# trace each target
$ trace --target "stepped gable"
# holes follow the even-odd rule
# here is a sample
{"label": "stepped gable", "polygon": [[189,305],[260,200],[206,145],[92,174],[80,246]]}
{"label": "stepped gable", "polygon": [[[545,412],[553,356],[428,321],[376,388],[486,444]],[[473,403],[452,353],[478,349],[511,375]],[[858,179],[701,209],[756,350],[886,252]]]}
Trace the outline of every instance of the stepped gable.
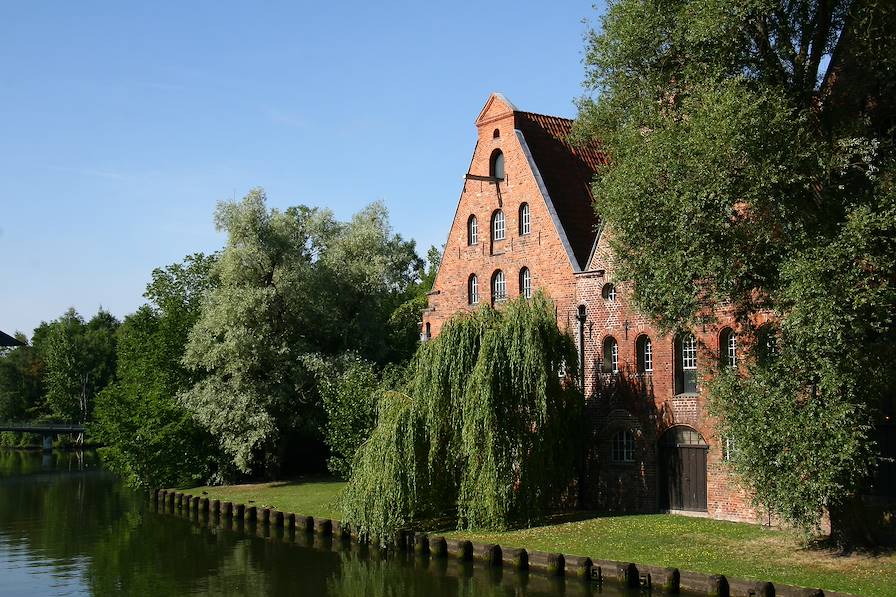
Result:
{"label": "stepped gable", "polygon": [[515,126],[522,134],[531,153],[570,245],[580,270],[587,269],[588,259],[597,235],[598,218],[594,212],[591,185],[596,169],[607,160],[596,144],[573,145],[569,139],[573,123],[570,119],[528,112],[515,111]]}

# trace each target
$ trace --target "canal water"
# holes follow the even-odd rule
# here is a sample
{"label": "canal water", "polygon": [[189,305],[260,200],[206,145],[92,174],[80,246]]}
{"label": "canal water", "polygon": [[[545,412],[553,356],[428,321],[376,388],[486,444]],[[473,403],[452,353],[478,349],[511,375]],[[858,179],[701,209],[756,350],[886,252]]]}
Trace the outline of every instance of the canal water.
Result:
{"label": "canal water", "polygon": [[265,595],[436,597],[555,595],[623,595],[614,587],[601,587],[575,579],[560,580],[443,560],[383,552],[303,535],[290,535],[255,526],[234,528],[215,520],[174,516],[155,512],[146,496],[129,490],[103,469],[94,454],[62,452],[49,453],[0,450],[0,595],[44,596],[79,595]]}

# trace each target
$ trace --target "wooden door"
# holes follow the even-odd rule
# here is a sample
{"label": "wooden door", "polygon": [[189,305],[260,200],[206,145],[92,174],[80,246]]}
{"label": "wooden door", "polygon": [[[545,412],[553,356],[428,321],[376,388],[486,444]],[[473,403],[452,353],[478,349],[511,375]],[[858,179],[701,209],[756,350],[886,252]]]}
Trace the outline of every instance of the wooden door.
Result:
{"label": "wooden door", "polygon": [[678,445],[662,446],[660,452],[660,462],[661,504],[665,509],[676,510],[707,511],[707,468],[706,463],[707,449],[705,445]]}

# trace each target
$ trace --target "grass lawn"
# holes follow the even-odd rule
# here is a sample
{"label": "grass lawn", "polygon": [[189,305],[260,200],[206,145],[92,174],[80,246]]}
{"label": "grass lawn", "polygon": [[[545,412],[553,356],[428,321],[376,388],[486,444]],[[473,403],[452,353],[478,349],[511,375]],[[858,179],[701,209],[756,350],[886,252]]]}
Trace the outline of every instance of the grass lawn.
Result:
{"label": "grass lawn", "polygon": [[[896,596],[896,553],[839,555],[829,550],[802,546],[799,533],[765,528],[755,525],[673,515],[657,514],[653,515],[607,516],[501,533],[454,532],[447,535],[515,547],[678,568],[684,570],[703,572],[873,596]],[[276,508],[287,512],[338,519],[337,498],[344,482],[316,479],[300,479],[268,483],[214,487],[200,487],[180,490],[195,495],[207,492],[208,498]]]}
{"label": "grass lawn", "polygon": [[282,511],[311,516],[339,519],[340,515],[336,507],[337,495],[346,483],[339,481],[312,479],[294,480],[242,485],[197,487],[177,490],[194,495],[200,495],[206,492],[209,499],[217,499],[261,507],[271,507]]}
{"label": "grass lawn", "polygon": [[732,577],[761,580],[873,596],[896,596],[896,553],[839,555],[831,551],[802,546],[799,533],[765,528],[755,525],[656,513],[652,515],[610,516],[502,533],[451,533],[475,541],[605,559],[672,567],[692,571],[721,574]]}

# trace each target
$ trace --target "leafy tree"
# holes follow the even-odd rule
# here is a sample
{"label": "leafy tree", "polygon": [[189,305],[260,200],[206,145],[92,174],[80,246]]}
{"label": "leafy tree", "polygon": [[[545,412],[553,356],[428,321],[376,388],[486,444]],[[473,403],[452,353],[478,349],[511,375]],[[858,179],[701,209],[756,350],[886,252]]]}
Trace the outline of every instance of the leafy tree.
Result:
{"label": "leafy tree", "polygon": [[719,415],[721,432],[739,441],[734,468],[754,491],[756,501],[784,519],[806,527],[816,526],[825,507],[835,515],[855,494],[869,471],[873,413],[892,384],[894,355],[894,251],[893,134],[896,94],[896,5],[880,0],[753,0],[735,3],[709,0],[617,0],[610,3],[600,29],[587,37],[587,85],[596,95],[580,102],[579,135],[600,140],[611,159],[593,183],[597,210],[611,239],[621,277],[634,281],[635,302],[667,330],[689,328],[720,306],[730,307],[748,331],[759,313],[774,314],[781,326],[780,349],[773,363],[751,358],[740,373],[722,372],[711,388],[713,410]]}
{"label": "leafy tree", "polygon": [[219,456],[216,442],[177,401],[176,394],[197,382],[197,375],[184,367],[182,362],[188,335],[198,317],[202,297],[214,283],[211,270],[216,258],[199,254],[189,255],[183,262],[154,270],[144,296],[149,302],[125,319],[119,331],[117,351],[117,380],[97,397],[96,422],[92,427],[93,434],[105,445],[103,451],[104,461],[130,484],[145,487],[176,486],[205,481],[214,473]]}
{"label": "leafy tree", "polygon": [[[43,364],[34,347],[27,345],[7,349],[0,349],[0,420],[24,420],[30,418],[34,410],[41,402],[43,390],[42,383]],[[27,342],[27,337],[19,333],[15,337],[22,342]]]}
{"label": "leafy tree", "polygon": [[269,475],[276,475],[290,442],[317,438],[322,417],[314,377],[302,359],[309,354],[331,356],[350,350],[378,363],[389,359],[388,316],[403,299],[415,276],[418,260],[412,244],[391,233],[384,206],[374,203],[345,223],[337,222],[329,211],[302,206],[269,211],[263,191],[256,189],[241,201],[220,203],[215,216],[217,228],[228,232],[228,242],[213,270],[220,283],[205,298],[199,318],[190,334],[183,363],[202,378],[181,394],[181,400],[199,422],[217,438],[233,466],[242,473],[263,470]]}
{"label": "leafy tree", "polygon": [[45,339],[40,344],[40,351],[45,367],[45,384],[46,388],[44,412],[48,417],[74,422],[86,422],[91,418],[95,396],[113,379],[115,368],[115,336],[119,323],[111,314],[101,309],[87,322],[73,309],[69,309],[62,317],[48,324]]}
{"label": "leafy tree", "polygon": [[399,527],[440,515],[457,515],[459,527],[499,529],[536,520],[557,504],[572,480],[579,435],[575,430],[581,407],[581,395],[557,374],[562,362],[575,364],[575,349],[570,338],[557,328],[552,304],[539,293],[533,299],[512,301],[499,311],[485,305],[472,315],[461,314],[451,319],[436,339],[422,344],[411,365],[408,383],[384,394],[378,405],[378,422],[371,435],[356,453],[351,479],[344,493],[343,508],[346,519],[362,533],[383,538]]}

